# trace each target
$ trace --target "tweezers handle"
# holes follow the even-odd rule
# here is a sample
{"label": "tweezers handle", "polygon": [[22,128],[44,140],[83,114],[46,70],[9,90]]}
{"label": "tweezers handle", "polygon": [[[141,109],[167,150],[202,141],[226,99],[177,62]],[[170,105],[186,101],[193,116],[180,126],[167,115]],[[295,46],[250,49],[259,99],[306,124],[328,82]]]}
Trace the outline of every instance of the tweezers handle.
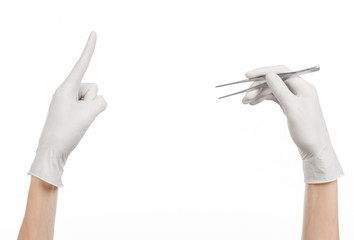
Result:
{"label": "tweezers handle", "polygon": [[284,80],[286,80],[288,78],[298,76],[304,74],[310,73],[312,72],[319,71],[320,69],[320,67],[317,66],[313,67],[297,71],[290,72],[286,73],[281,73],[277,75],[279,76]]}
{"label": "tweezers handle", "polygon": [[[226,95],[218,98],[219,99],[225,98],[228,97],[242,93],[258,89],[259,88],[267,87],[267,83],[265,81],[264,83],[257,85],[241,91]],[[286,80],[285,78],[284,82]]]}
{"label": "tweezers handle", "polygon": [[[316,66],[314,67],[313,67],[297,71],[281,73],[278,74],[279,77],[284,81],[290,78],[291,77],[293,77],[308,73],[314,72],[320,70],[320,67]],[[241,91],[227,95],[217,98],[220,99],[235,95],[242,93],[251,91],[257,89],[267,87],[267,83],[265,82],[260,84]],[[265,75],[261,75],[261,76],[253,78],[243,80],[235,82],[225,84],[216,86],[217,87],[221,87],[235,84],[247,82],[261,81],[265,81]]]}
{"label": "tweezers handle", "polygon": [[[313,67],[297,71],[281,73],[278,74],[278,76],[284,80],[290,77],[292,77],[296,76],[313,72],[320,70],[320,67],[316,66],[314,67]],[[226,86],[231,85],[248,82],[260,81],[264,81],[265,79],[265,75],[263,75],[256,77],[234,82],[229,83],[220,85],[217,85],[216,88]]]}

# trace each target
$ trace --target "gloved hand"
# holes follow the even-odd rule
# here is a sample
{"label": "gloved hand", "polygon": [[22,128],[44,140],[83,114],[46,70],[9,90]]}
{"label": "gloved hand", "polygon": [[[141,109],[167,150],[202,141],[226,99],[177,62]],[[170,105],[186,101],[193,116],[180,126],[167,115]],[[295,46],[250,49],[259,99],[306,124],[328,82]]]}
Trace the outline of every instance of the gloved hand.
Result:
{"label": "gloved hand", "polygon": [[80,83],[88,66],[95,48],[96,38],[96,33],[92,32],[90,35],[84,50],[80,58],[65,81],[57,88],[51,102],[44,127],[40,138],[35,158],[28,173],[49,183],[58,187],[62,187],[61,177],[63,173],[64,166],[69,155],[79,142],[84,135],[86,131],[97,116],[105,109],[107,104],[102,96],[97,96],[97,85],[94,83]]}
{"label": "gloved hand", "polygon": [[[336,180],[344,174],[332,145],[330,139],[320,105],[315,87],[304,80],[300,77],[294,77],[289,79],[284,82],[276,73],[289,72],[292,70],[284,66],[274,66],[256,69],[246,73],[246,77],[251,78],[266,74],[266,80],[268,87],[250,92],[248,92],[242,100],[244,104],[256,105],[264,100],[273,100],[279,104],[287,118],[288,126],[290,134],[294,142],[297,146],[303,161],[304,182],[309,183],[323,183]],[[253,85],[261,84],[256,82]]]}

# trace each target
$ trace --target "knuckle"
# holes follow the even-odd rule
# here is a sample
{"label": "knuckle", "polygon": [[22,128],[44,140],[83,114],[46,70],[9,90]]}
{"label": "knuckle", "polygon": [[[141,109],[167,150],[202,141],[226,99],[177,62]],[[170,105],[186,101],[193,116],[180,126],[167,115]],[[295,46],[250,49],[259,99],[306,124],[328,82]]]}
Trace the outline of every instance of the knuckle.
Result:
{"label": "knuckle", "polygon": [[282,71],[290,71],[291,69],[285,65],[279,65],[278,68]]}
{"label": "knuckle", "polygon": [[91,85],[94,89],[98,89],[98,84],[96,83],[91,83]]}
{"label": "knuckle", "polygon": [[55,96],[60,96],[65,94],[66,92],[65,87],[61,85],[62,86],[60,86],[55,90],[54,95]]}
{"label": "knuckle", "polygon": [[105,109],[106,109],[108,104],[106,100],[102,97],[102,108]]}
{"label": "knuckle", "polygon": [[87,83],[87,86],[89,89],[97,91],[98,90],[98,86],[97,83]]}
{"label": "knuckle", "polygon": [[315,86],[313,84],[309,83],[308,84],[308,89],[312,94],[316,94],[317,96],[317,90]]}
{"label": "knuckle", "polygon": [[107,107],[108,105],[105,101],[105,104],[103,105],[103,109],[104,111]]}

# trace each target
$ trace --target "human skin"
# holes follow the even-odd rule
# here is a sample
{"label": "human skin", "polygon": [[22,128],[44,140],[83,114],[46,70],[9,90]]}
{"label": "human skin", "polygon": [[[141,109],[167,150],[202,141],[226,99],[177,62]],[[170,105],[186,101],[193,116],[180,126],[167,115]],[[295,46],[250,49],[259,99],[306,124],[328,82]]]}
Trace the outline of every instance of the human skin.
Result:
{"label": "human skin", "polygon": [[338,186],[337,181],[331,181],[333,182],[318,184],[306,184],[305,187],[304,212],[303,217],[303,223],[302,240],[339,240],[338,208]]}
{"label": "human skin", "polygon": [[48,240],[53,239],[54,231],[55,219],[57,202],[58,192],[58,188],[48,183],[37,178],[32,176],[29,190],[28,195],[26,210],[22,225],[19,233],[18,240]]}

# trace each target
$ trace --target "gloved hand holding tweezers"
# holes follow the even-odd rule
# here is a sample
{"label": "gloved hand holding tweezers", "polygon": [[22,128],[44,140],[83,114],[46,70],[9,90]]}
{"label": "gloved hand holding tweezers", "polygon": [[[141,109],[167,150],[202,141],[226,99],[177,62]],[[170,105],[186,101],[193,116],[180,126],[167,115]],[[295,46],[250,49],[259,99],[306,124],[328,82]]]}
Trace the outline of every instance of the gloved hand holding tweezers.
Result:
{"label": "gloved hand holding tweezers", "polygon": [[[315,87],[298,76],[288,78],[285,82],[276,74],[292,71],[285,66],[274,66],[256,69],[251,71],[246,74],[247,78],[252,78],[264,75],[268,87],[257,89],[246,93],[242,101],[245,104],[255,105],[265,100],[273,100],[279,104],[287,118],[289,131],[294,142],[298,148],[303,161],[304,178],[306,183],[322,183],[334,181],[344,174],[333,147],[330,138],[325,122],[320,105]],[[259,82],[254,82],[252,86],[262,84]]]}

